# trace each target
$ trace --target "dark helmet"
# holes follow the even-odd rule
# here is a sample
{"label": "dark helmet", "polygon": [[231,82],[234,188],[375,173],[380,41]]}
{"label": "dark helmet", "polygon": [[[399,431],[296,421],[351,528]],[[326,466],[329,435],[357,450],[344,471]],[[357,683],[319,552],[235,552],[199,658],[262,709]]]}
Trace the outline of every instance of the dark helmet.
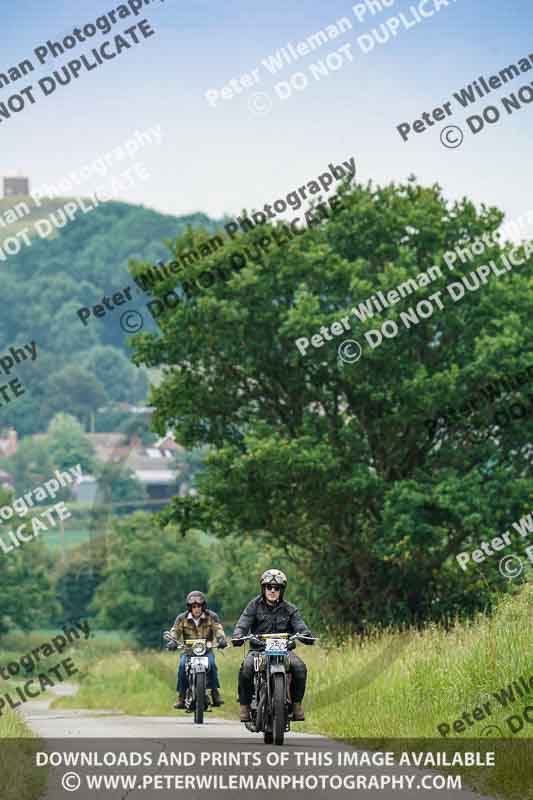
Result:
{"label": "dark helmet", "polygon": [[205,611],[206,605],[206,597],[202,592],[197,590],[193,590],[187,595],[186,602],[188,610],[190,611],[192,607],[192,603],[200,603]]}
{"label": "dark helmet", "polygon": [[264,596],[264,586],[270,584],[275,584],[280,586],[280,600],[282,599],[287,582],[287,576],[280,570],[271,568],[267,570],[261,575],[260,582],[262,593]]}

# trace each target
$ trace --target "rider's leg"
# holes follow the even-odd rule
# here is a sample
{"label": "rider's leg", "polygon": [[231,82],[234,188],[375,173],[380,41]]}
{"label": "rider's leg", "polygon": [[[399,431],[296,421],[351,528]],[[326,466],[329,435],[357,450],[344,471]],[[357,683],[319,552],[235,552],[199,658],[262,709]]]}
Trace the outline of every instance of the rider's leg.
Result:
{"label": "rider's leg", "polygon": [[186,655],[182,654],[180,658],[178,673],[177,691],[181,694],[181,693],[185,694],[187,687],[187,681],[185,668],[186,662]]}
{"label": "rider's leg", "polygon": [[291,651],[290,656],[290,670],[292,675],[291,690],[293,705],[293,719],[296,721],[304,721],[304,712],[302,702],[305,692],[307,676],[307,669],[305,663]]}
{"label": "rider's leg", "polygon": [[305,692],[307,676],[307,669],[305,663],[298,656],[291,652],[290,655],[290,668],[292,675],[292,682],[291,689],[293,702],[300,703],[303,699]]}
{"label": "rider's leg", "polygon": [[216,689],[220,688],[219,676],[214,653],[210,649],[207,654],[208,659],[209,663],[210,669],[207,676],[207,688],[212,689]]}
{"label": "rider's leg", "polygon": [[186,657],[183,653],[180,658],[180,659],[177,677],[177,689],[178,695],[176,703],[174,707],[177,708],[184,708],[185,706],[184,702],[187,686],[187,682],[185,670]]}
{"label": "rider's leg", "polygon": [[241,666],[239,673],[238,689],[240,708],[240,719],[242,722],[250,720],[250,707],[253,691],[254,654],[248,653]]}
{"label": "rider's leg", "polygon": [[210,668],[207,678],[207,688],[211,689],[211,694],[214,707],[215,706],[220,706],[224,703],[219,691],[220,685],[217,666],[216,663],[214,651],[208,651],[208,656]]}

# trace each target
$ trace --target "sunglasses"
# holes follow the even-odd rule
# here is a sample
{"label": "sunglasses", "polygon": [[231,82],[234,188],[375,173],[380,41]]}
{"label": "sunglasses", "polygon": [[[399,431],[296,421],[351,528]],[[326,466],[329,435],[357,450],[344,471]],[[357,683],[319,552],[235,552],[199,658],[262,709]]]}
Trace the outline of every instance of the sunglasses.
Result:
{"label": "sunglasses", "polygon": [[264,587],[268,590],[273,591],[277,591],[279,592],[281,587],[277,585],[267,585]]}

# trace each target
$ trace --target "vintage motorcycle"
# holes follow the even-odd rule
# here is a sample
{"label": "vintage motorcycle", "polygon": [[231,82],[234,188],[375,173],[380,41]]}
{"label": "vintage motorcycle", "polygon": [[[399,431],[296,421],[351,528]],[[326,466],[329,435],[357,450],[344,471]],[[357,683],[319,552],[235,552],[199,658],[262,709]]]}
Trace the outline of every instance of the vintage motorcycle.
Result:
{"label": "vintage motorcycle", "polygon": [[185,699],[185,707],[187,712],[194,712],[194,722],[202,725],[204,718],[204,711],[209,710],[210,701],[206,690],[207,678],[210,667],[207,655],[208,643],[206,639],[186,639],[184,643],[179,645],[168,630],[162,637],[168,642],[173,642],[177,644],[176,650],[185,650],[186,659],[185,670],[188,684]]}
{"label": "vintage motorcycle", "polygon": [[254,668],[253,691],[251,706],[251,722],[245,723],[246,728],[252,732],[263,732],[265,744],[283,745],[285,732],[290,730],[290,724],[292,704],[290,694],[289,651],[296,647],[296,639],[305,642],[317,641],[315,637],[308,637],[301,634],[274,634],[250,635],[240,638],[234,641],[249,641],[264,648],[254,653]]}

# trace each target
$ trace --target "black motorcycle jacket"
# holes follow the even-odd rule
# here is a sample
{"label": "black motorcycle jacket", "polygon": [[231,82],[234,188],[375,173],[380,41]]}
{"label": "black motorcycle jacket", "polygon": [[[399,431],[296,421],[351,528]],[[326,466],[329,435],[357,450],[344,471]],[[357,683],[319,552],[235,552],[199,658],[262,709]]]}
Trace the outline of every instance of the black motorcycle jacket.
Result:
{"label": "black motorcycle jacket", "polygon": [[[286,633],[291,634],[298,633],[311,637],[311,633],[300,614],[298,608],[294,605],[285,601],[281,601],[274,606],[269,606],[260,594],[248,604],[242,613],[236,625],[232,638],[237,639],[241,638],[249,633],[256,635],[271,633]],[[257,649],[252,642],[251,649]]]}

